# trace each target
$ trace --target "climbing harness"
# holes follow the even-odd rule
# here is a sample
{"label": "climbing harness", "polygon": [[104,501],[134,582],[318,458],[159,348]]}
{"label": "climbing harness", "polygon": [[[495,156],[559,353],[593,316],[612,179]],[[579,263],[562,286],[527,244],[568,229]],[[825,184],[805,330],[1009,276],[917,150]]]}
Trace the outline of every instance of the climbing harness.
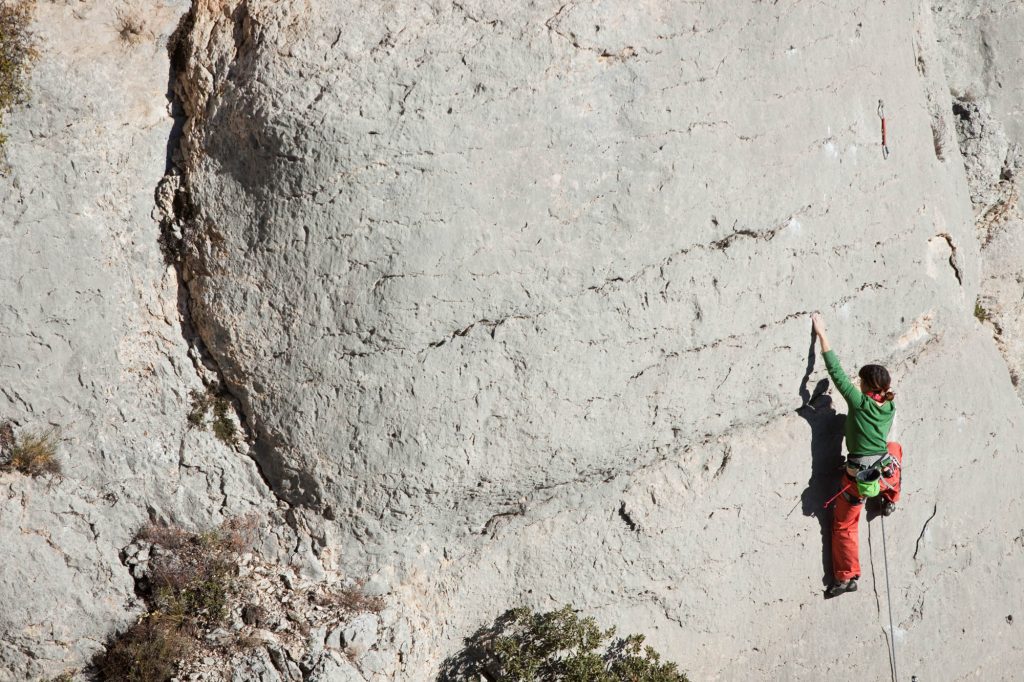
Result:
{"label": "climbing harness", "polygon": [[883,545],[883,553],[886,582],[886,589],[889,619],[890,623],[889,640],[891,655],[893,682],[898,682],[898,676],[896,658],[896,649],[892,610],[892,602],[887,555],[887,547],[884,516],[881,516],[881,522]]}
{"label": "climbing harness", "polygon": [[879,117],[881,120],[881,144],[883,159],[887,159],[889,155],[889,149],[887,143],[887,134],[885,113],[883,100],[879,99],[877,112]]}
{"label": "climbing harness", "polygon": [[[859,469],[855,477],[847,474],[848,481],[840,491],[826,501],[823,507],[827,508],[840,494],[852,504],[861,504],[866,498],[877,496],[880,492],[882,483],[889,489],[894,489],[885,479],[892,477],[896,469],[901,467],[900,462],[887,453],[875,462],[869,465],[861,465],[850,460],[843,466]],[[854,496],[846,493],[852,487],[856,486],[859,496],[854,502]]]}

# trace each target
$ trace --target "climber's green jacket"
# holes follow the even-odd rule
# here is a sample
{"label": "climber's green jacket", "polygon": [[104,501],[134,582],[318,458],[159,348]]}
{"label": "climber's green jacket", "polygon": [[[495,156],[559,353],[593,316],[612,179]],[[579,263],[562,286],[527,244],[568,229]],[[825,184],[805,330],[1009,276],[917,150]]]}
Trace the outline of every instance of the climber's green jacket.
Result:
{"label": "climber's green jacket", "polygon": [[850,455],[880,454],[887,451],[887,437],[895,415],[895,406],[892,401],[880,403],[862,393],[850,380],[842,368],[838,358],[832,349],[822,354],[829,374],[838,391],[847,402],[849,409],[845,427],[846,445]]}

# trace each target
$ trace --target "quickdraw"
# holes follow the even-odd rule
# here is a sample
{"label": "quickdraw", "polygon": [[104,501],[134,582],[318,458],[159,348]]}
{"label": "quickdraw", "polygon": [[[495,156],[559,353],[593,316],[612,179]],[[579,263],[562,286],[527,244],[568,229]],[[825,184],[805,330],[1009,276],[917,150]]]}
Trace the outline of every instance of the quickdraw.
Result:
{"label": "quickdraw", "polygon": [[883,159],[887,159],[889,155],[889,149],[887,143],[887,134],[886,121],[884,107],[884,102],[880,99],[878,102],[878,107],[877,112],[881,122],[881,144]]}

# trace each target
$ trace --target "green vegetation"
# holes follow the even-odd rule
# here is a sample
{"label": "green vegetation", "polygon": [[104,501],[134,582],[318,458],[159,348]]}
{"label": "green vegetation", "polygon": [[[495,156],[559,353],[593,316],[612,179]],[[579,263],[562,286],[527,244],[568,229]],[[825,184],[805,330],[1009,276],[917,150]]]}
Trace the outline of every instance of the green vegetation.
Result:
{"label": "green vegetation", "polygon": [[974,315],[980,322],[990,321],[991,315],[988,310],[984,307],[979,299],[975,302]]}
{"label": "green vegetation", "polygon": [[193,533],[177,528],[151,524],[142,529],[137,537],[154,545],[142,589],[150,611],[135,624],[112,640],[104,653],[94,661],[99,678],[106,681],[147,682],[163,682],[173,677],[179,662],[186,653],[200,646],[203,636],[211,630],[224,625],[228,615],[228,599],[238,591],[237,556],[251,546],[255,525],[255,517],[230,520],[217,529],[203,533]]}
{"label": "green vegetation", "polygon": [[165,682],[172,678],[182,657],[188,652],[191,639],[170,619],[158,615],[144,618],[116,638],[102,656],[94,662],[100,680],[124,682]]}
{"label": "green vegetation", "polygon": [[593,617],[579,617],[569,605],[558,610],[544,613],[535,613],[525,608],[512,609],[498,618],[493,626],[481,630],[468,640],[463,651],[446,661],[439,678],[442,682],[478,678],[516,682],[688,682],[686,675],[680,672],[674,663],[662,662],[660,654],[645,644],[643,635],[634,634],[623,638],[615,638],[615,629],[600,630]]}
{"label": "green vegetation", "polygon": [[231,418],[231,402],[223,396],[215,396],[208,392],[190,391],[191,407],[186,419],[190,425],[197,428],[206,428],[208,424],[207,417],[212,413],[209,423],[210,427],[217,438],[227,445],[234,446],[238,444],[238,435],[234,423]]}
{"label": "green vegetation", "polygon": [[60,438],[59,431],[55,428],[38,431],[26,431],[15,437],[9,423],[5,423],[0,434],[0,448],[3,452],[3,462],[2,469],[12,469],[29,476],[36,477],[44,475],[60,476],[62,469],[56,456]]}
{"label": "green vegetation", "polygon": [[6,136],[2,133],[3,116],[9,109],[26,101],[28,74],[31,64],[37,54],[29,28],[36,0],[0,0],[0,153],[6,141]]}

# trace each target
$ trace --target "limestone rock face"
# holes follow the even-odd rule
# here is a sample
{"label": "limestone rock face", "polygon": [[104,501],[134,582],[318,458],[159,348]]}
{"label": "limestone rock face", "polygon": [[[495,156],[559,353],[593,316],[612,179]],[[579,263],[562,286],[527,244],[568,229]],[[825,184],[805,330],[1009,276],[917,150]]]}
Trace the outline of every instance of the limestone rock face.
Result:
{"label": "limestone rock face", "polygon": [[[30,680],[78,667],[139,610],[126,549],[140,523],[154,517],[199,527],[250,509],[279,522],[261,550],[292,581],[366,575],[365,593],[385,596],[389,609],[342,628],[311,632],[309,649],[259,648],[237,679],[431,679],[468,634],[514,604],[550,609],[568,602],[623,632],[639,632],[695,679],[886,679],[892,643],[903,679],[998,679],[1024,662],[1018,627],[1024,608],[1024,513],[1008,476],[1020,459],[1024,410],[1011,380],[1021,359],[1021,222],[1015,208],[1021,104],[1019,12],[1011,2],[957,3],[427,2],[264,0],[164,0],[126,37],[119,9],[106,2],[42,3],[36,12],[41,45],[30,107],[8,117],[11,176],[0,182],[3,296],[0,406],[17,427],[63,426],[65,477],[53,483],[0,474],[0,537],[8,551],[0,578],[0,671]],[[833,601],[821,599],[829,578],[827,498],[836,491],[844,408],[811,344],[808,313],[820,309],[847,370],[880,361],[894,373],[906,493],[897,516],[861,522],[862,591]],[[191,392],[223,388],[240,409],[242,442],[233,448],[188,425]],[[882,155],[880,112],[886,116],[889,155]],[[888,628],[887,573],[895,631]]]}
{"label": "limestone rock face", "polygon": [[101,648],[109,633],[139,615],[133,580],[120,554],[140,525],[151,518],[204,527],[232,514],[273,509],[276,502],[249,458],[222,445],[210,433],[188,427],[189,392],[204,390],[182,331],[177,275],[161,255],[152,195],[167,165],[167,144],[174,122],[168,111],[166,40],[189,3],[160,2],[145,12],[138,43],[123,37],[114,2],[38,3],[33,27],[40,53],[33,67],[31,104],[5,117],[9,173],[0,183],[0,420],[13,420],[16,434],[59,426],[62,441],[57,453],[65,474],[58,479],[28,479],[17,473],[0,473],[0,656],[0,679],[42,679],[79,666]]}
{"label": "limestone rock face", "polygon": [[1021,173],[1024,168],[1024,133],[1019,73],[1024,62],[1024,46],[1018,37],[1024,22],[1024,8],[1016,3],[991,3],[985,2],[935,7],[951,90],[957,98],[953,106],[958,137],[976,218],[977,236],[982,246],[983,274],[975,310],[976,317],[990,328],[1009,370],[1011,381],[1023,399],[1024,389],[1020,381],[1024,367],[1024,260],[1020,256],[1024,237],[1024,216],[1020,211]]}
{"label": "limestone rock face", "polygon": [[[1022,571],[1019,501],[995,482],[1017,454],[1022,411],[995,348],[971,315],[983,270],[936,23],[929,5],[654,3],[390,3],[198,3],[177,82],[188,116],[181,150],[189,207],[184,220],[185,275],[200,332],[258,435],[257,458],[278,494],[324,524],[323,562],[373,571],[406,605],[419,634],[413,650],[383,670],[420,679],[469,631],[514,602],[549,607],[569,600],[620,627],[644,632],[697,677],[811,677],[839,665],[852,676],[885,676],[883,607],[869,592],[838,606],[821,600],[823,500],[834,487],[836,405],[820,393],[822,368],[810,346],[807,312],[824,310],[848,367],[883,361],[896,373],[908,465],[906,508],[887,531],[902,668],[924,676],[994,675],[1022,655],[1002,612],[1021,608],[1012,577]],[[865,584],[883,594],[878,522],[864,527]],[[879,112],[887,116],[890,156],[882,157]],[[968,599],[956,585],[986,584]]]}

